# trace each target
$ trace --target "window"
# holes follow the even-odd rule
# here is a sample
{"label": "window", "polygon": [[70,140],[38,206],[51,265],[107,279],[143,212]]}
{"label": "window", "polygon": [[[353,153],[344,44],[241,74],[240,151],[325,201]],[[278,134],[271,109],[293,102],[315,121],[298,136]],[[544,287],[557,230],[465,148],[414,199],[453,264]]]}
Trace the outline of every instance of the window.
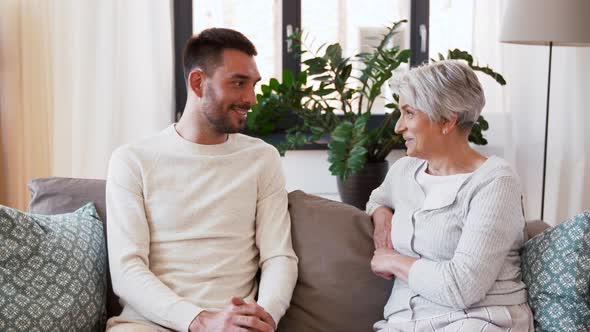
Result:
{"label": "window", "polygon": [[[258,54],[256,61],[261,77],[261,82],[266,82],[273,77],[280,77],[282,72],[281,53],[281,21],[279,0],[251,0],[247,1],[227,0],[192,0],[193,9],[192,13],[193,17],[192,30],[194,34],[211,27],[223,27],[238,30],[248,37],[257,48]],[[258,90],[261,84],[257,84]]]}
{"label": "window", "polygon": [[[295,73],[299,72],[301,60],[294,57],[287,40],[288,35],[302,28],[316,38],[318,46],[325,42],[340,42],[346,55],[351,56],[369,47],[373,36],[378,35],[387,24],[402,18],[407,18],[409,22],[399,40],[400,46],[413,48],[411,64],[419,64],[428,59],[428,46],[427,41],[429,0],[368,0],[363,2],[352,0],[328,0],[324,1],[302,0],[254,0],[245,2],[236,0],[174,0],[174,7],[176,76],[176,102],[177,120],[180,116],[186,99],[185,86],[182,73],[182,50],[186,41],[192,34],[208,27],[217,26],[233,28],[242,32],[252,40],[259,52],[257,60],[263,83],[267,83],[270,77],[281,77],[283,68],[288,68]],[[370,122],[379,123],[384,114],[375,114]],[[283,134],[277,132],[277,139]]]}

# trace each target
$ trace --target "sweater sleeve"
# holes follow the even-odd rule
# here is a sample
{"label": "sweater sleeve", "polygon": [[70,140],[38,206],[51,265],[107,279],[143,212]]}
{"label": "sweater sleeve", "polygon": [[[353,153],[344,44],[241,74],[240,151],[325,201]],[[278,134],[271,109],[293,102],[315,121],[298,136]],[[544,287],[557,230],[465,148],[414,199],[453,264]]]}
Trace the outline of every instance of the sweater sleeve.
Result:
{"label": "sweater sleeve", "polygon": [[480,188],[471,199],[467,216],[460,239],[452,259],[448,261],[436,262],[425,259],[420,259],[413,264],[409,274],[409,287],[418,294],[436,303],[459,309],[465,309],[483,299],[488,291],[492,287],[504,264],[511,248],[524,226],[524,221],[520,205],[520,187],[515,176],[502,176],[489,181]]}
{"label": "sweater sleeve", "polygon": [[393,204],[393,199],[392,182],[394,179],[394,173],[397,168],[395,163],[389,170],[383,182],[380,186],[373,190],[366,205],[366,213],[370,216],[374,213],[377,208],[384,206],[389,208],[394,209]]}
{"label": "sweater sleeve", "polygon": [[288,308],[297,279],[297,258],[292,248],[290,217],[288,211],[288,200],[280,158],[273,147],[272,155],[265,164],[264,171],[260,174],[256,216],[256,244],[259,249],[260,254],[261,278],[259,287],[258,302],[273,318],[277,324]]}
{"label": "sweater sleeve", "polygon": [[149,270],[149,263],[150,233],[144,206],[141,175],[141,167],[118,149],[110,159],[106,191],[107,211],[107,231],[109,261],[113,290],[122,300],[147,319],[165,327],[181,331],[187,331],[191,322],[203,309],[182,298],[176,294]]}

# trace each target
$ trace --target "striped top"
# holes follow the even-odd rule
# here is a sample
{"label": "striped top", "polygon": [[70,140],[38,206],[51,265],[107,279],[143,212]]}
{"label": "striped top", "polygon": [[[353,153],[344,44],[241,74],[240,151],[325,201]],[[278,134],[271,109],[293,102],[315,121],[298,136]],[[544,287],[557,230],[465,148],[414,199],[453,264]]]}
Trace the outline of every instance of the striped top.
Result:
{"label": "striped top", "polygon": [[426,161],[405,156],[392,165],[382,185],[374,190],[367,205],[367,213],[371,214],[380,206],[386,206],[395,210],[392,224],[391,237],[394,248],[402,254],[417,258],[410,271],[408,283],[396,278],[389,300],[384,309],[384,318],[396,320],[411,320],[428,318],[462,309],[494,305],[514,305],[526,302],[526,291],[521,276],[519,251],[524,240],[524,219],[521,206],[521,191],[518,178],[507,162],[497,157],[490,157],[477,169],[439,199],[429,201],[415,178]]}

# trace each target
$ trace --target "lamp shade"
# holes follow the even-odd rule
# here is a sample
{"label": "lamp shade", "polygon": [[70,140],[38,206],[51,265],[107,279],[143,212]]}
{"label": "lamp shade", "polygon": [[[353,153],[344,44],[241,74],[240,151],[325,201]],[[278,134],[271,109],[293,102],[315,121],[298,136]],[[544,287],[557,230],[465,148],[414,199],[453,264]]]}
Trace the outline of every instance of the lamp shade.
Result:
{"label": "lamp shade", "polygon": [[590,45],[590,0],[509,0],[507,4],[504,14],[500,41],[507,43],[537,45],[547,45],[551,42],[556,46],[581,46]]}

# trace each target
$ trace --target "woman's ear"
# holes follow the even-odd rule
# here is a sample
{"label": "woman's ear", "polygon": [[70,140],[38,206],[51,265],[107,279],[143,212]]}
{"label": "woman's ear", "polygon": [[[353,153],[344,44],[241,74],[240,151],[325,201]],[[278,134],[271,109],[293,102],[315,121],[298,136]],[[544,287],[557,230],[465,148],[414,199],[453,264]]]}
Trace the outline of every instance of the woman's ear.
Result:
{"label": "woman's ear", "polygon": [[196,68],[189,73],[188,80],[189,87],[192,92],[199,97],[202,97],[203,93],[203,86],[205,78],[205,74],[201,69],[197,68]]}
{"label": "woman's ear", "polygon": [[452,113],[452,114],[449,119],[443,119],[441,128],[444,135],[450,133],[458,128],[457,125],[457,121],[458,117],[457,113]]}

